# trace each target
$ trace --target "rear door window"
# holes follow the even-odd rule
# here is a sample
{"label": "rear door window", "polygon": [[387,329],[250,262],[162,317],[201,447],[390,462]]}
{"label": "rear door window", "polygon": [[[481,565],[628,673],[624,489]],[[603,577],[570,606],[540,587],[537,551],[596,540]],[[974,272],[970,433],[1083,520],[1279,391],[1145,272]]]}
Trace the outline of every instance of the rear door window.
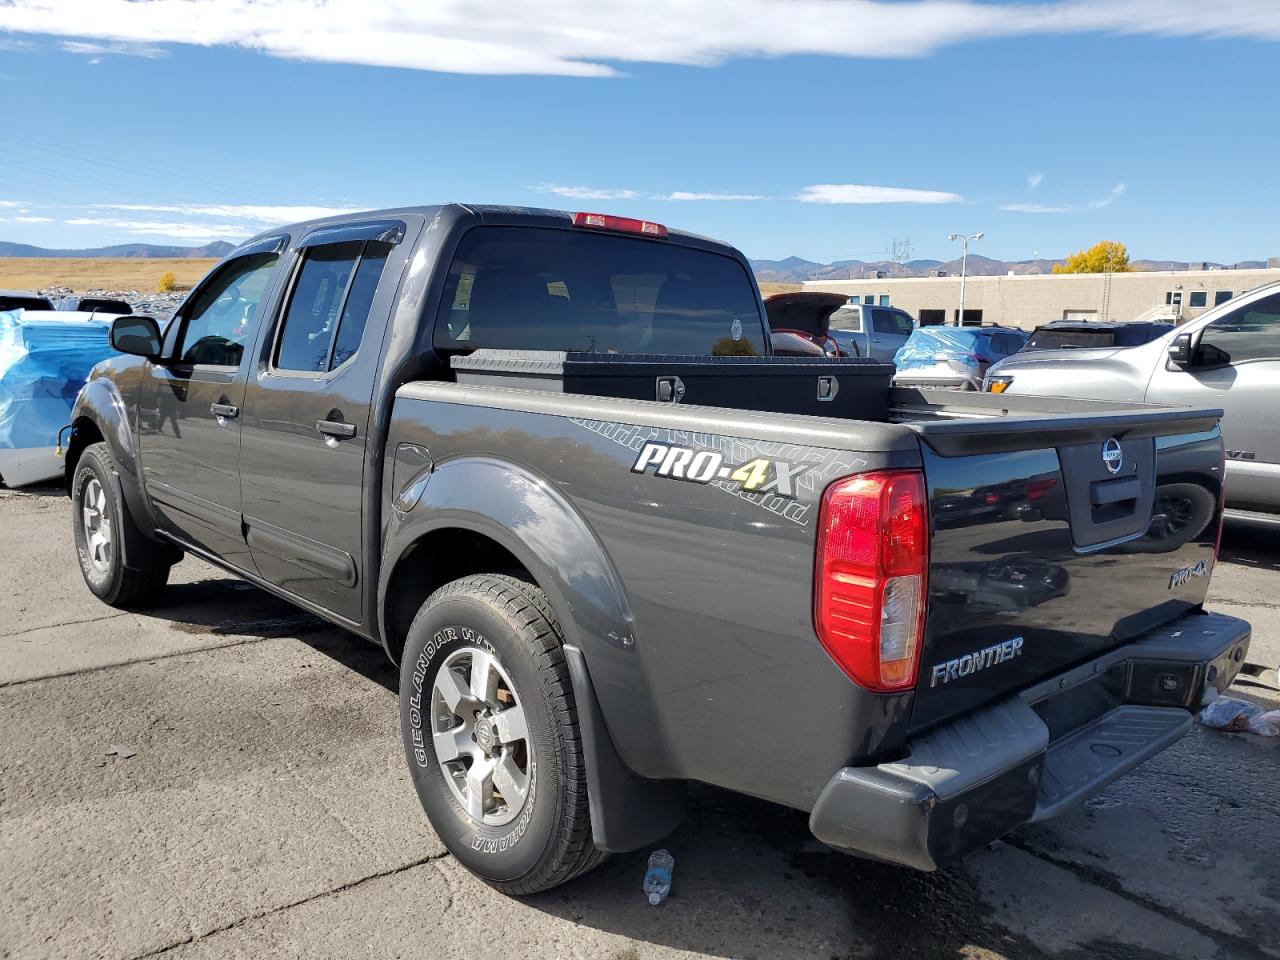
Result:
{"label": "rear door window", "polygon": [[357,353],[373,298],[390,248],[387,244],[374,241],[350,241],[308,248],[289,298],[273,361],[275,369],[292,372],[324,373],[339,367]]}
{"label": "rear door window", "polygon": [[908,316],[897,311],[878,308],[872,311],[874,329],[876,333],[888,334],[909,337],[913,330],[913,324]]}
{"label": "rear door window", "polygon": [[612,353],[697,355],[765,355],[765,327],[754,284],[740,263],[729,257],[672,243],[583,231],[519,227],[478,227],[463,235],[453,261],[435,331],[435,344],[442,349],[468,350],[481,347]]}

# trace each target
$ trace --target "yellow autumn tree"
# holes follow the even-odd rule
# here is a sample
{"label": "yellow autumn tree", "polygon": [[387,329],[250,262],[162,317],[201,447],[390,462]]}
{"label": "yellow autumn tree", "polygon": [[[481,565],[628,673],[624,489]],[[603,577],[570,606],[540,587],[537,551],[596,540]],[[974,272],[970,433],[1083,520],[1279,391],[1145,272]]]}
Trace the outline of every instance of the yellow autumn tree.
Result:
{"label": "yellow autumn tree", "polygon": [[1134,269],[1130,264],[1125,244],[1115,241],[1103,240],[1086,250],[1081,250],[1069,255],[1064,263],[1053,265],[1053,274],[1110,273],[1130,272]]}

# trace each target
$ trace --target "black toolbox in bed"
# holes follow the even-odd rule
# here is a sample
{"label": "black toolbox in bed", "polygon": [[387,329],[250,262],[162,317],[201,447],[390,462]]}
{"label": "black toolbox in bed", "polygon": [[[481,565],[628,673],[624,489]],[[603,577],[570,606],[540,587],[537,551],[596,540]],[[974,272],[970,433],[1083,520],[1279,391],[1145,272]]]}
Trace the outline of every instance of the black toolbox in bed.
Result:
{"label": "black toolbox in bed", "polygon": [[480,349],[470,354],[454,356],[450,362],[459,383],[602,396],[875,421],[887,420],[889,389],[895,366],[866,358],[835,358],[602,354],[547,351]]}

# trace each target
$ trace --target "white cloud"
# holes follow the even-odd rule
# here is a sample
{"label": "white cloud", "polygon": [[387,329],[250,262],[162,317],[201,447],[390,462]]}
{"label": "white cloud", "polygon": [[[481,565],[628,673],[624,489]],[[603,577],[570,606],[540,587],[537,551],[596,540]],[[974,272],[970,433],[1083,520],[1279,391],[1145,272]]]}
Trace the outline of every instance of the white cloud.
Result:
{"label": "white cloud", "polygon": [[8,209],[19,208],[26,206],[26,201],[10,200],[0,200],[0,208],[4,208]]}
{"label": "white cloud", "polygon": [[238,241],[246,238],[258,231],[238,224],[208,224],[191,222],[161,221],[139,221],[111,218],[77,217],[62,221],[69,226],[91,226],[121,231],[141,236],[160,237],[178,240],[200,241],[229,240]]}
{"label": "white cloud", "polygon": [[1069,205],[1059,206],[1054,206],[1035,203],[1009,203],[1000,205],[999,209],[1003,211],[1034,214],[1061,214],[1077,212],[1078,208]]}
{"label": "white cloud", "polygon": [[640,199],[642,194],[634,190],[627,189],[599,188],[583,186],[547,184],[545,183],[533,188],[538,192],[549,193],[566,198],[594,200]]}
{"label": "white cloud", "polygon": [[1202,0],[1047,0],[1037,3],[983,2],[976,0],[726,0],[697,3],[684,0],[535,0],[503,4],[490,0],[243,0],[93,0],[14,0],[0,5],[0,31],[148,45],[168,43],[239,47],[291,59],[480,74],[613,75],[616,63],[635,62],[711,66],[737,58],[813,54],[847,57],[919,57],[958,43],[1031,35],[1109,33],[1178,37],[1241,37],[1280,41],[1280,5],[1269,0],[1218,0],[1207,17]]}
{"label": "white cloud", "polygon": [[1027,176],[1028,189],[1032,191],[1036,190],[1043,181],[1044,177],[1043,173],[1034,173]]}
{"label": "white cloud", "polygon": [[709,192],[696,192],[676,191],[669,194],[659,196],[654,198],[671,201],[755,201],[768,199],[762,195],[748,194],[740,194]]}
{"label": "white cloud", "polygon": [[236,219],[265,224],[284,224],[339,215],[357,211],[359,207],[337,207],[302,205],[262,205],[181,203],[177,204],[93,204],[95,209],[156,213],[174,213],[186,216],[203,216]]}
{"label": "white cloud", "polygon": [[22,223],[49,223],[54,222],[53,218],[42,216],[18,216],[11,219],[15,222]]}
{"label": "white cloud", "polygon": [[943,204],[963,201],[963,197],[952,192],[854,184],[819,184],[805,187],[796,198],[802,202],[830,204],[881,204],[892,203]]}
{"label": "white cloud", "polygon": [[1090,201],[1089,206],[1095,209],[1104,208],[1111,205],[1121,196],[1126,192],[1126,184],[1122,183],[1117,183],[1111,190],[1108,196],[1103,199]]}
{"label": "white cloud", "polygon": [[58,45],[64,52],[95,57],[90,63],[98,62],[97,57],[110,54],[140,57],[153,59],[167,56],[166,50],[148,43],[127,42],[96,43],[77,41],[64,41]]}

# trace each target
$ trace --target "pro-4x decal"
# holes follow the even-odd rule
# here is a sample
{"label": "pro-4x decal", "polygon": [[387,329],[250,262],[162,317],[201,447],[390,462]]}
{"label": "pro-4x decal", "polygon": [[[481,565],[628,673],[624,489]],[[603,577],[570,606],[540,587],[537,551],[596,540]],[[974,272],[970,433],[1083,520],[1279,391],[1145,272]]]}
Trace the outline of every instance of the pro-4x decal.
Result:
{"label": "pro-4x decal", "polygon": [[748,492],[773,493],[778,496],[795,499],[796,494],[793,480],[808,468],[781,460],[759,457],[738,465],[725,464],[723,454],[714,450],[696,450],[690,447],[651,442],[641,448],[631,468],[632,473],[644,473],[652,469],[654,476],[703,484],[718,481],[736,484]]}

